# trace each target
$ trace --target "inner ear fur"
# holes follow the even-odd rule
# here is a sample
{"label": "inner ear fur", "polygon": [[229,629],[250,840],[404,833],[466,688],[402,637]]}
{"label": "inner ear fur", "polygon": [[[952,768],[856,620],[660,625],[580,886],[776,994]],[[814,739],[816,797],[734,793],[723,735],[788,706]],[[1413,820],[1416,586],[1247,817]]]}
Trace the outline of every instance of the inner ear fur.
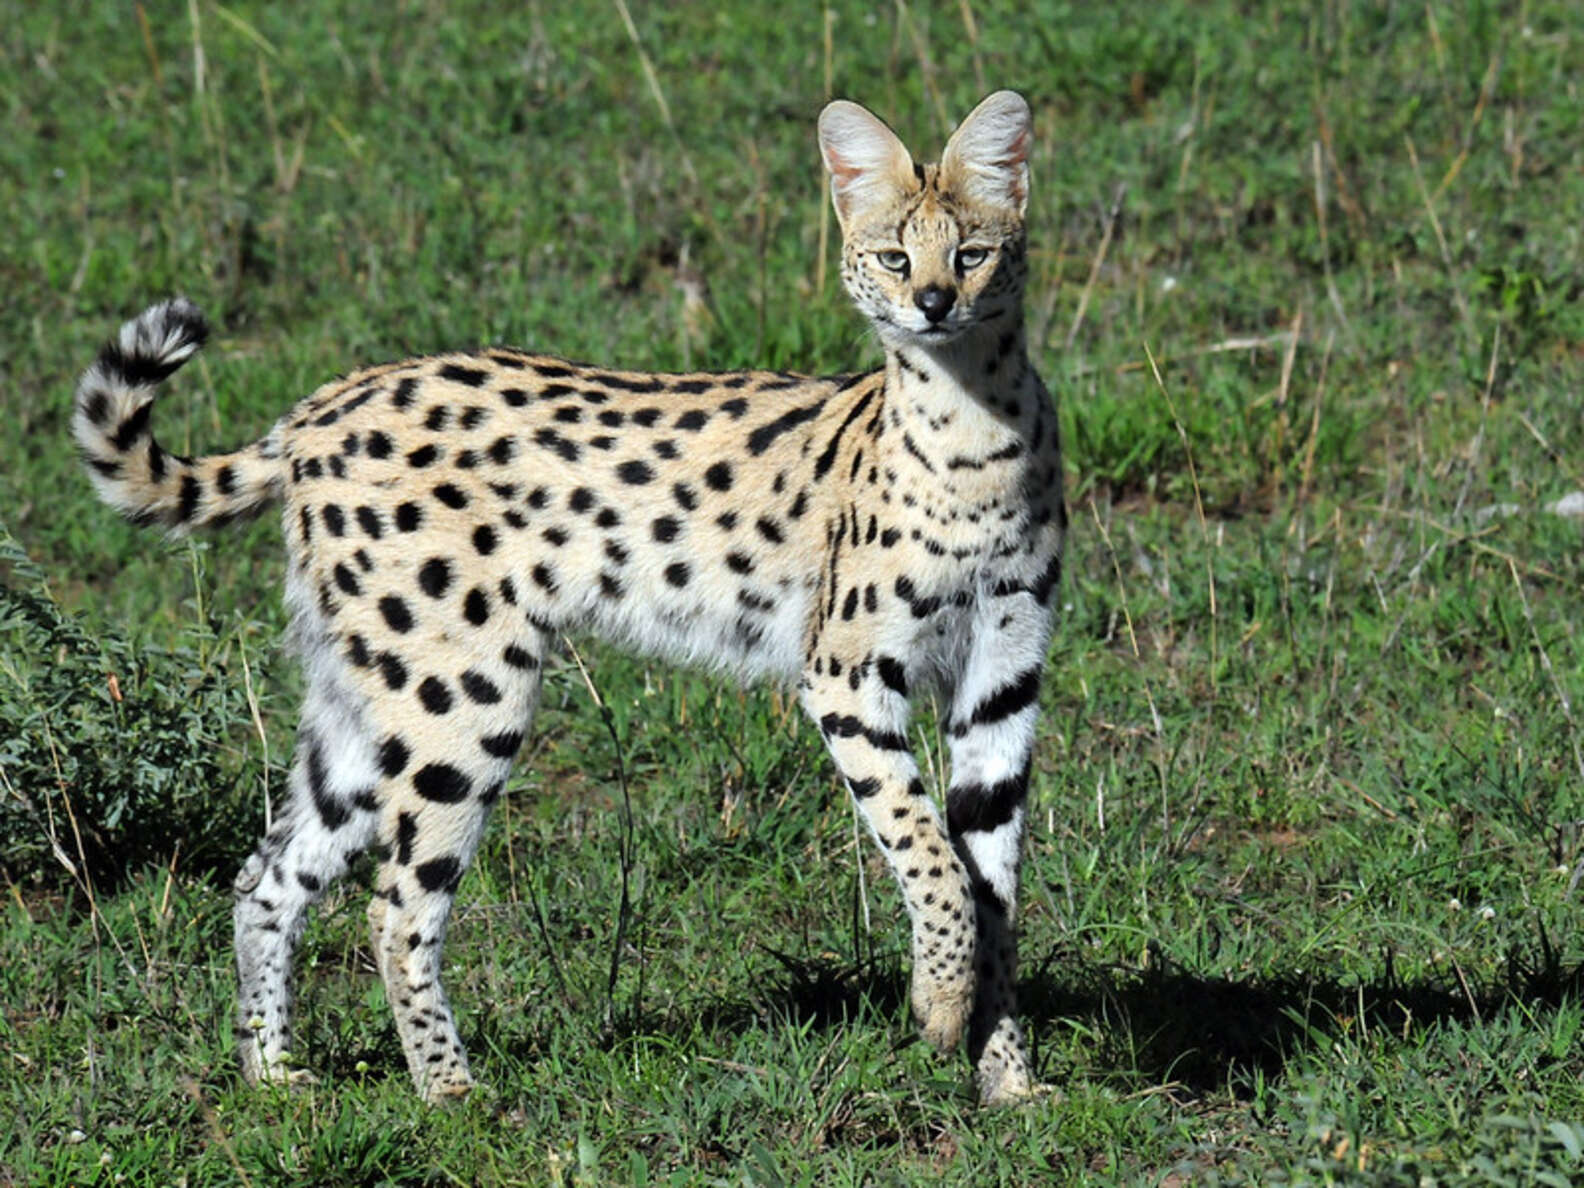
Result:
{"label": "inner ear fur", "polygon": [[843,229],[868,205],[889,201],[915,182],[913,159],[894,132],[882,121],[860,105],[844,100],[835,100],[825,106],[818,121],[820,152],[831,180],[831,197]]}
{"label": "inner ear fur", "polygon": [[1011,210],[1021,217],[1026,209],[1029,184],[1028,158],[1032,147],[1032,116],[1027,102],[1018,93],[1002,89],[983,99],[955,130],[940,160],[942,188],[977,204]]}

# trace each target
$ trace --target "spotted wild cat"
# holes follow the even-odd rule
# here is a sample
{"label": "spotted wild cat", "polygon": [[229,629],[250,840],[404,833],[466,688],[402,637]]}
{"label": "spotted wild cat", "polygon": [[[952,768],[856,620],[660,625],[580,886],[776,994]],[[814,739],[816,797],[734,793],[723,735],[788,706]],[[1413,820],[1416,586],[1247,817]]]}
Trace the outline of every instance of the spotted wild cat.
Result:
{"label": "spotted wild cat", "polygon": [[[1064,521],[1055,409],[1027,357],[1022,316],[1031,113],[1016,93],[989,95],[953,134],[938,165],[918,165],[884,123],[854,103],[832,102],[821,115],[818,136],[844,241],[842,279],[886,351],[880,371],[825,378],[766,372],[648,374],[497,348],[405,360],[358,371],[307,396],[257,442],[231,453],[188,459],[161,448],[149,427],[155,387],[195,354],[207,332],[199,310],[177,297],[128,322],[79,381],[73,428],[101,496],[132,519],[183,532],[284,503],[287,594],[307,686],[287,802],[234,884],[241,1060],[249,1081],[290,1081],[290,966],[307,910],[361,849],[377,843],[383,856],[369,913],[376,957],[414,1082],[429,1101],[467,1092],[473,1080],[440,979],[442,943],[454,894],[533,716],[545,657],[557,633],[592,633],[641,653],[792,683],[898,879],[912,924],[912,1004],[925,1037],[947,1051],[966,1033],[982,1100],[999,1103],[1035,1092],[1014,1002],[1016,889],[1031,753]],[[952,767],[943,820],[907,747],[908,696],[923,687],[942,692]]]}

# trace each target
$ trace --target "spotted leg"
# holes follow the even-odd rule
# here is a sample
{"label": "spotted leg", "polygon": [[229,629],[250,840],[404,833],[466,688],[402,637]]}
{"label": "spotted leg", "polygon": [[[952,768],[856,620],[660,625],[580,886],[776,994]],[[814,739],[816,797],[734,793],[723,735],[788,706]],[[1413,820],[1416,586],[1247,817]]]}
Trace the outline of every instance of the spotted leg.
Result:
{"label": "spotted leg", "polygon": [[476,659],[454,677],[427,676],[426,729],[392,729],[381,746],[384,812],[379,834],[389,854],[378,873],[369,915],[374,951],[411,1075],[420,1094],[433,1104],[465,1095],[473,1085],[467,1059],[441,979],[442,949],[456,888],[475,852],[490,809],[500,795],[538,697],[543,638],[535,638],[532,647],[509,645],[492,664]]}
{"label": "spotted leg", "polygon": [[961,1039],[974,996],[974,920],[967,876],[947,837],[935,805],[926,793],[906,740],[908,710],[902,669],[895,661],[867,659],[863,650],[845,660],[830,639],[815,641],[815,660],[800,682],[804,707],[818,726],[860,812],[897,878],[912,924],[912,1008],[925,1038],[941,1051],[951,1051]]}
{"label": "spotted leg", "polygon": [[239,982],[238,1036],[243,1074],[249,1082],[301,1083],[312,1079],[305,1071],[290,1068],[292,956],[309,908],[374,836],[378,818],[374,793],[379,773],[367,726],[356,695],[327,675],[316,680],[311,676],[289,782],[289,799],[283,811],[235,880],[234,935]]}
{"label": "spotted leg", "polygon": [[1030,591],[1018,590],[998,596],[988,594],[978,609],[968,662],[955,690],[948,726],[952,773],[946,802],[952,843],[968,871],[976,911],[979,992],[969,1029],[969,1054],[975,1066],[981,1100],[988,1105],[1010,1101],[1040,1092],[1032,1079],[1024,1037],[1016,1016],[1016,897],[1031,752],[1038,709],[1038,692],[1050,631],[1049,612]]}

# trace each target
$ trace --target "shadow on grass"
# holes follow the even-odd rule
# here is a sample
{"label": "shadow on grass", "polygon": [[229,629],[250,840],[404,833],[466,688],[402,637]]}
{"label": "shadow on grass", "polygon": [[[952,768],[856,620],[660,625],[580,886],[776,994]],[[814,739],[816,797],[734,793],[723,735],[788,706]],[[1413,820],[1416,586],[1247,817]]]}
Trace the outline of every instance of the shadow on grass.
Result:
{"label": "shadow on grass", "polygon": [[[1367,983],[1324,976],[1242,981],[1201,974],[1160,959],[1148,969],[1097,965],[1056,950],[1026,970],[1020,982],[1021,1012],[1037,1037],[1056,1021],[1082,1021],[1099,1037],[1097,1060],[1150,1084],[1175,1083],[1200,1094],[1278,1076],[1294,1053],[1324,1047],[1366,1029],[1401,1033],[1405,1028],[1486,1019],[1515,1002],[1546,1008],[1584,997],[1584,965],[1567,968],[1545,947],[1536,962],[1515,955],[1502,985],[1478,990],[1466,989],[1450,970],[1446,982],[1402,981],[1390,975]],[[865,1013],[894,1017],[906,1010],[906,974],[895,959],[862,964],[771,953],[780,970],[768,977],[765,991],[748,1001],[721,1001],[701,1007],[698,1020],[707,1028],[736,1029],[770,1017],[823,1029],[839,1027]]]}

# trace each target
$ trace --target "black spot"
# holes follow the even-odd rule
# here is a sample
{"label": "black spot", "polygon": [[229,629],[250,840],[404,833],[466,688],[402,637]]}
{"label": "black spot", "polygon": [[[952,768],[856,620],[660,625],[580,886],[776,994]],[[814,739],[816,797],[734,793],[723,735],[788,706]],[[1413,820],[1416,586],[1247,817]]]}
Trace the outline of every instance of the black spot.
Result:
{"label": "black spot", "polygon": [[488,524],[476,527],[472,535],[472,541],[475,549],[481,555],[488,555],[494,551],[498,543],[497,532]]}
{"label": "black spot", "polygon": [[445,429],[449,423],[450,413],[449,409],[444,403],[430,407],[423,422],[423,427],[431,431],[440,431]]}
{"label": "black spot", "polygon": [[667,566],[664,572],[664,576],[669,584],[679,588],[684,587],[688,584],[690,577],[690,569],[686,563],[676,562]]}
{"label": "black spot", "polygon": [[692,488],[683,483],[676,483],[672,489],[673,496],[684,511],[693,511],[697,506],[697,498]]}
{"label": "black spot", "polygon": [[482,626],[489,618],[489,606],[487,596],[480,587],[473,587],[464,599],[464,616],[472,626]]}
{"label": "black spot", "polygon": [[451,564],[448,560],[436,557],[428,560],[419,568],[418,579],[419,585],[423,592],[433,598],[441,598],[449,588],[452,578]]}
{"label": "black spot", "polygon": [[351,663],[360,668],[368,667],[372,662],[372,656],[364,637],[359,634],[352,634],[347,641],[347,656]]}
{"label": "black spot", "polygon": [[606,539],[604,546],[604,551],[607,557],[619,566],[625,565],[629,557],[627,550],[615,539]]}
{"label": "black spot", "polygon": [[406,457],[408,465],[414,468],[423,468],[432,464],[438,456],[438,449],[434,444],[430,443],[410,451]]}
{"label": "black spot", "polygon": [[661,409],[653,407],[645,407],[633,413],[632,418],[635,423],[644,428],[652,428],[661,417]]}
{"label": "black spot", "polygon": [[[414,873],[420,885],[427,891],[448,894],[454,893],[460,882],[461,874],[461,865],[455,857],[446,856],[417,865],[414,869]],[[434,1056],[439,1057],[443,1054],[436,1052]]]}
{"label": "black spot", "polygon": [[610,428],[619,428],[625,423],[625,414],[619,410],[609,409],[598,413],[597,418],[600,424]]}
{"label": "black spot", "polygon": [[729,491],[733,484],[733,476],[731,467],[727,462],[721,461],[713,464],[705,470],[704,477],[707,486],[716,491],[721,492]]}
{"label": "black spot", "polygon": [[463,451],[456,456],[454,464],[457,468],[464,469],[471,469],[476,467],[478,462],[478,454],[473,450],[469,449]]}
{"label": "black spot", "polygon": [[543,448],[553,451],[565,461],[574,462],[579,459],[581,451],[577,443],[560,435],[554,428],[546,426],[537,430],[534,435],[534,442]]}
{"label": "black spot", "polygon": [[85,400],[82,406],[82,412],[95,427],[102,427],[108,417],[109,409],[109,396],[104,390],[94,390]]}
{"label": "black spot", "polygon": [[216,471],[214,481],[217,492],[222,495],[231,495],[235,488],[235,472],[233,466],[226,465],[221,467]]}
{"label": "black spot", "polygon": [[419,383],[418,377],[408,376],[399,381],[392,395],[392,406],[398,409],[406,409],[413,403]]}
{"label": "black spot", "polygon": [[388,688],[394,691],[402,689],[407,682],[408,674],[406,666],[396,653],[389,651],[380,653],[379,662],[381,674]]}
{"label": "black spot", "polygon": [[510,758],[516,753],[523,739],[523,733],[519,731],[511,731],[480,738],[480,746],[489,755],[499,758]]}
{"label": "black spot", "polygon": [[343,511],[338,505],[330,504],[322,508],[321,515],[327,529],[332,536],[339,537],[344,536],[346,525],[346,519]]}
{"label": "black spot", "polygon": [[544,540],[554,546],[559,547],[565,544],[569,537],[568,533],[558,526],[551,526],[543,531],[541,535]]}
{"label": "black spot", "polygon": [[388,778],[397,775],[405,768],[410,756],[409,749],[399,737],[393,735],[386,739],[380,748],[378,758],[381,770]]}
{"label": "black spot", "polygon": [[739,552],[732,552],[727,554],[725,560],[727,565],[733,572],[744,575],[751,573],[754,568],[754,562],[746,555]]}
{"label": "black spot", "polygon": [[489,414],[485,408],[475,405],[469,405],[464,410],[459,419],[460,426],[467,431],[475,428],[486,420]]}
{"label": "black spot", "polygon": [[396,595],[386,595],[379,600],[378,607],[387,625],[393,630],[399,633],[406,633],[412,629],[414,622],[411,612],[405,601]]}
{"label": "black spot", "polygon": [[368,505],[360,505],[356,510],[355,515],[360,527],[372,539],[379,539],[383,533],[383,523],[377,511]]}
{"label": "black spot", "polygon": [[653,449],[657,456],[664,460],[672,460],[679,456],[679,450],[675,442],[669,439],[665,439],[653,443]]}
{"label": "black spot", "polygon": [[521,407],[528,402],[528,395],[523,389],[515,387],[507,387],[499,390],[499,394],[508,405],[514,407]]}
{"label": "black spot", "polygon": [[784,538],[779,524],[775,521],[766,517],[762,517],[756,521],[756,527],[761,536],[767,541],[773,544],[781,544]]}
{"label": "black spot", "polygon": [[393,450],[393,445],[389,436],[384,432],[376,430],[369,433],[366,443],[366,450],[370,458],[383,459],[389,456]]}
{"label": "black spot", "polygon": [[533,668],[537,665],[537,661],[533,654],[516,645],[509,645],[504,649],[502,658],[507,665],[514,668],[527,670]]}
{"label": "black spot", "polygon": [[[719,408],[735,420],[739,419],[747,411],[748,403],[744,398],[738,397],[724,401]],[[735,387],[740,387],[747,381],[745,376],[733,377],[736,382],[727,382],[726,386]]]}
{"label": "black spot", "polygon": [[844,621],[850,621],[855,616],[859,602],[859,590],[855,587],[849,590],[843,602],[841,617]]}
{"label": "black spot", "polygon": [[715,523],[723,530],[729,532],[734,529],[738,521],[738,514],[734,511],[726,511],[717,516]]}
{"label": "black spot", "polygon": [[613,528],[620,525],[622,516],[614,509],[606,506],[598,512],[595,518],[596,525],[605,529]]}
{"label": "black spot", "polygon": [[410,864],[412,856],[412,847],[417,835],[417,819],[410,813],[403,812],[398,814],[396,844],[396,861],[402,865]]}
{"label": "black spot", "polygon": [[892,548],[901,538],[902,533],[898,530],[894,528],[887,528],[880,533],[880,543],[883,548]]}
{"label": "black spot", "polygon": [[436,677],[428,676],[418,686],[417,692],[421,702],[426,710],[432,714],[443,714],[449,711],[453,703],[453,697],[447,686]]}
{"label": "black spot", "polygon": [[904,666],[893,657],[881,655],[878,659],[876,665],[877,672],[883,684],[894,692],[906,697],[908,689]]}
{"label": "black spot", "polygon": [[601,570],[599,577],[601,591],[604,596],[613,600],[618,600],[624,596],[624,588],[619,579]]}
{"label": "black spot", "polygon": [[516,605],[517,601],[516,587],[510,577],[503,577],[499,583],[498,588],[502,600],[509,605]]}
{"label": "black spot", "polygon": [[549,504],[551,494],[543,487],[535,487],[530,492],[526,499],[527,504],[534,510],[541,510]]}
{"label": "black spot", "polygon": [[332,572],[335,583],[344,593],[353,596],[360,594],[361,589],[356,577],[344,563],[337,563],[333,568]]}
{"label": "black spot", "polygon": [[682,413],[674,423],[674,427],[680,430],[695,432],[700,431],[709,419],[709,413],[703,410],[695,409]]}
{"label": "black spot", "polygon": [[483,370],[465,367],[451,362],[442,366],[437,374],[440,378],[453,381],[472,387],[482,386],[488,374]]}
{"label": "black spot", "polygon": [[460,509],[466,507],[469,501],[467,495],[453,484],[444,483],[434,488],[433,494],[440,502],[453,509]]}
{"label": "black spot", "polygon": [[463,691],[471,700],[479,704],[497,704],[502,698],[501,691],[493,682],[471,669],[464,672],[459,679]]}
{"label": "black spot", "polygon": [[419,505],[410,501],[406,501],[397,506],[394,513],[395,525],[400,532],[412,532],[421,527],[423,520],[423,512]]}
{"label": "black spot", "polygon": [[553,594],[557,588],[553,568],[541,563],[534,565],[530,571],[530,575],[535,584]]}
{"label": "black spot", "polygon": [[583,407],[576,405],[564,405],[557,408],[554,413],[554,420],[561,423],[574,424],[581,422],[583,415]]}
{"label": "black spot", "polygon": [[680,522],[674,517],[666,515],[656,518],[651,525],[653,538],[659,543],[669,543],[675,540],[681,530]]}
{"label": "black spot", "polygon": [[648,463],[634,458],[617,465],[616,472],[621,481],[630,485],[643,485],[652,481],[654,477],[654,470]]}

